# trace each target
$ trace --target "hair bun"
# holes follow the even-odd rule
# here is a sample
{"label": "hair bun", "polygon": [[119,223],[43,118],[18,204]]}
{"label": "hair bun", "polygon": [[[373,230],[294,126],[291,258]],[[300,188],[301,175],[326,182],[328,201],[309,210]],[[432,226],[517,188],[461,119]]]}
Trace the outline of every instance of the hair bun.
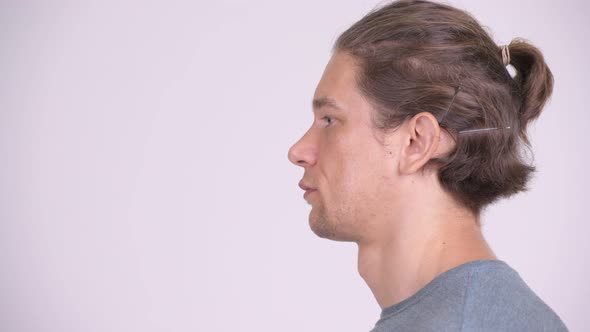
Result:
{"label": "hair bun", "polygon": [[548,67],[540,50],[522,38],[514,39],[510,44],[510,51],[511,63],[516,71],[516,75],[514,79],[519,88],[522,100],[522,104],[519,113],[519,124],[522,138],[528,143],[526,135],[526,128],[528,124],[539,116],[545,104],[552,94],[554,81],[552,73]]}

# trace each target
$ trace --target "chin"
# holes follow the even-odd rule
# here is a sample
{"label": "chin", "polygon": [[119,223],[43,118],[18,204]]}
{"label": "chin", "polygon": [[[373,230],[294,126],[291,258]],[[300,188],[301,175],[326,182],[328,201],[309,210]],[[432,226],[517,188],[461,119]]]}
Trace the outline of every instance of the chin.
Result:
{"label": "chin", "polygon": [[328,239],[334,239],[335,237],[335,233],[332,227],[330,227],[325,223],[321,221],[314,220],[310,220],[310,227],[311,229],[318,237]]}
{"label": "chin", "polygon": [[332,240],[337,241],[352,242],[356,242],[356,237],[348,232],[343,231],[342,225],[334,220],[327,218],[323,215],[317,214],[312,210],[309,217],[309,224],[311,229],[318,237]]}

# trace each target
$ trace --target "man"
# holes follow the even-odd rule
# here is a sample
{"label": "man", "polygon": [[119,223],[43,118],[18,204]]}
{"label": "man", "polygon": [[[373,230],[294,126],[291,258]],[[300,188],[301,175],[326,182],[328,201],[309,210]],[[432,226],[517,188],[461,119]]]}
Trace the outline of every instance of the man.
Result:
{"label": "man", "polygon": [[[520,41],[499,49],[473,17],[455,8],[426,1],[397,1],[367,15],[341,35],[313,97],[314,120],[308,131],[289,151],[289,160],[305,170],[299,186],[305,191],[304,198],[311,206],[309,221],[311,229],[321,238],[356,242],[359,248],[358,269],[383,311],[373,331],[491,331],[568,330],[559,318],[524,282],[507,264],[497,259],[483,237],[479,223],[480,210],[494,200],[523,190],[533,168],[522,161],[517,153],[521,136],[526,143],[526,124],[538,116],[552,89],[552,77],[538,50],[529,44]],[[504,67],[511,63],[520,75],[513,79]]]}

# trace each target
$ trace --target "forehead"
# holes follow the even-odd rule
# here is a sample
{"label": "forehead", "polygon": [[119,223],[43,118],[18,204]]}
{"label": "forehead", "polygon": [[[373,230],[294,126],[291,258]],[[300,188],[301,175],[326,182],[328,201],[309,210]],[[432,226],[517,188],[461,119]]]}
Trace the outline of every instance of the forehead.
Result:
{"label": "forehead", "polygon": [[[320,105],[322,109],[333,104],[338,107],[329,107],[331,111],[336,110],[338,115],[349,123],[354,127],[362,126],[368,128],[373,128],[373,117],[375,110],[370,102],[364,96],[357,86],[356,81],[356,76],[359,69],[355,59],[346,53],[342,52],[336,52],[332,57],[327,65],[314,94],[314,112],[320,109]],[[323,100],[328,100],[332,103],[315,103]]]}
{"label": "forehead", "polygon": [[363,100],[362,96],[356,85],[355,76],[358,69],[353,57],[345,53],[337,52],[331,58],[326,67],[314,94],[314,106],[326,105],[331,107],[330,103],[316,103],[315,101],[329,100],[333,103],[345,109],[354,106],[358,106],[357,104]]}

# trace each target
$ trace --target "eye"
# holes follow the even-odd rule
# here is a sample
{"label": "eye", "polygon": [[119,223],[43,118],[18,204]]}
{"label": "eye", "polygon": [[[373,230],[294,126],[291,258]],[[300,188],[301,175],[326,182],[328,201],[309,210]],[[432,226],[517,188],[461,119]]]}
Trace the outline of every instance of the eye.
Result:
{"label": "eye", "polygon": [[326,126],[326,127],[331,125],[334,121],[335,120],[331,117],[329,116],[325,116],[320,119],[323,120],[325,122]]}

